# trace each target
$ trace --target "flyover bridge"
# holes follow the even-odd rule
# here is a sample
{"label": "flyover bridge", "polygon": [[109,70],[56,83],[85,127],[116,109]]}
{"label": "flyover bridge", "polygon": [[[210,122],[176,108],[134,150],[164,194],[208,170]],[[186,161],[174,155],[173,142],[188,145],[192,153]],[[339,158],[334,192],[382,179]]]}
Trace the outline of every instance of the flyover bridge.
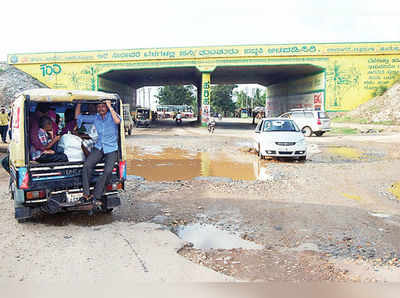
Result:
{"label": "flyover bridge", "polygon": [[119,93],[124,102],[136,106],[136,89],[146,86],[154,86],[191,84],[197,87],[199,114],[199,121],[207,121],[210,109],[210,84],[239,84],[256,83],[267,87],[267,110],[269,115],[277,115],[291,108],[315,108],[327,111],[348,111],[369,100],[379,88],[388,87],[400,78],[400,42],[383,42],[381,43],[340,43],[224,46],[167,48],[66,52],[8,54],[8,63],[31,75],[52,88],[61,89],[97,90]]}

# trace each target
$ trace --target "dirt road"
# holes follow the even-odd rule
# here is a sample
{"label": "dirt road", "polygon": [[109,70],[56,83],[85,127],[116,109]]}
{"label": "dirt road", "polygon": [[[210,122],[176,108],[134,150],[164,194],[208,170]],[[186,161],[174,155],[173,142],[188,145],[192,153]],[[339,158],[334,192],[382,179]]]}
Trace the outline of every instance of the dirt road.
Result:
{"label": "dirt road", "polygon": [[[173,281],[180,278],[179,272],[183,272],[184,280],[212,280],[219,281],[232,279],[259,281],[277,280],[282,281],[338,280],[353,281],[400,281],[400,233],[400,210],[397,196],[398,192],[400,158],[397,150],[398,136],[393,134],[342,136],[327,135],[308,138],[309,152],[307,162],[260,160],[250,149],[252,127],[245,123],[219,124],[214,135],[210,136],[205,128],[196,128],[187,123],[177,128],[172,122],[146,129],[136,129],[134,135],[127,138],[129,162],[129,178],[122,206],[109,215],[64,214],[39,217],[25,224],[17,224],[12,217],[12,204],[3,192],[0,208],[3,213],[0,228],[1,243],[0,276],[11,280],[74,279],[80,270],[87,276],[102,278],[105,271],[116,277],[123,276],[133,280]],[[193,227],[198,239],[205,230],[211,236],[210,227],[217,228],[216,234],[207,240],[213,248],[184,247],[183,230]],[[242,243],[232,248],[226,248],[214,241],[221,236],[218,231],[230,234],[241,240],[258,245],[258,249],[249,249]],[[6,178],[3,174],[2,185],[6,186]]]}

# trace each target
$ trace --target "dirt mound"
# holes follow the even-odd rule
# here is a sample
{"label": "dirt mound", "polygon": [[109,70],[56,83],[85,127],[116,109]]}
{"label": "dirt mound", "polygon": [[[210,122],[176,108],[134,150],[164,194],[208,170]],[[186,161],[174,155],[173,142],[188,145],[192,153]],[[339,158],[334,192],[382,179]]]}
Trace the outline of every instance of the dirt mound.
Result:
{"label": "dirt mound", "polygon": [[361,105],[354,110],[347,113],[344,115],[347,117],[360,119],[362,122],[371,123],[379,123],[396,124],[400,124],[400,82],[397,82],[381,96],[378,96]]}
{"label": "dirt mound", "polygon": [[0,105],[9,106],[11,102],[16,94],[25,90],[33,88],[48,88],[47,86],[39,81],[28,74],[14,67],[14,66],[3,63],[0,62]]}

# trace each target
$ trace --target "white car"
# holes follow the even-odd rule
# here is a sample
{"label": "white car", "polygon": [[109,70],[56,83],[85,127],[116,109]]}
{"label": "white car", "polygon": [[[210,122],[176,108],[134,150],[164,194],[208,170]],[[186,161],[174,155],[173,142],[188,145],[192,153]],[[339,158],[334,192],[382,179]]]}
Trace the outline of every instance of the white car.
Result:
{"label": "white car", "polygon": [[293,120],[282,118],[263,118],[258,124],[255,130],[254,137],[254,148],[258,153],[260,159],[267,157],[289,157],[295,159],[302,160],[306,159],[307,144],[304,135]]}
{"label": "white car", "polygon": [[294,120],[297,125],[301,130],[305,136],[309,137],[313,134],[319,137],[323,135],[325,132],[330,131],[330,120],[327,113],[323,111],[312,110],[302,109],[291,109],[290,111],[278,117],[287,118]]}

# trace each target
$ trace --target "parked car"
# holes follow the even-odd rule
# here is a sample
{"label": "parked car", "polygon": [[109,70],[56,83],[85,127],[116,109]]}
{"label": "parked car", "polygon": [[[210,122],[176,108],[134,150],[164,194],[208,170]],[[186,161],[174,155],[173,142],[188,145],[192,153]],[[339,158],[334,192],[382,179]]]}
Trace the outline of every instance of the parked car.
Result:
{"label": "parked car", "polygon": [[306,158],[307,145],[303,134],[293,120],[282,118],[263,118],[258,124],[255,130],[254,143],[254,147],[257,152],[261,160],[265,157],[288,157],[300,160],[305,160]]}
{"label": "parked car", "polygon": [[288,112],[283,114],[278,117],[287,118],[294,120],[297,125],[301,130],[305,136],[310,137],[313,133],[317,136],[322,136],[325,132],[330,131],[330,120],[326,112],[322,111],[315,110],[297,109],[293,109]]}

